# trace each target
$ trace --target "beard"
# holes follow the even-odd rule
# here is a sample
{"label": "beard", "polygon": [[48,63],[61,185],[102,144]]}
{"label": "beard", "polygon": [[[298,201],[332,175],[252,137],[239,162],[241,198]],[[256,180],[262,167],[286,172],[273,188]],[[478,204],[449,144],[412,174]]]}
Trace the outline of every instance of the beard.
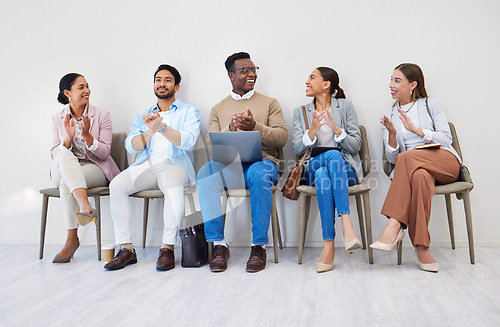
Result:
{"label": "beard", "polygon": [[156,94],[157,98],[162,99],[167,99],[171,98],[174,94],[175,93],[174,90],[173,90],[169,92],[167,88],[167,93],[161,94],[159,94],[155,89],[155,96]]}

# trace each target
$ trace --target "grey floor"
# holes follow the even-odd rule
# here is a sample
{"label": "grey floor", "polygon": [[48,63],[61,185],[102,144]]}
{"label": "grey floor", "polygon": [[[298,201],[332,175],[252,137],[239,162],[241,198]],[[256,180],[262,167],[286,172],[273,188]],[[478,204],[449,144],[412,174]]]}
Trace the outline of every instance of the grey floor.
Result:
{"label": "grey floor", "polygon": [[500,247],[476,247],[476,265],[470,265],[466,246],[452,250],[448,247],[434,248],[433,253],[439,264],[440,270],[437,274],[422,272],[412,249],[405,248],[401,267],[396,264],[396,250],[389,253],[375,251],[375,265],[368,264],[366,250],[359,250],[350,255],[338,247],[334,271],[322,274],[315,273],[315,267],[321,248],[305,248],[303,265],[297,265],[297,248],[281,249],[279,265],[273,262],[272,251],[268,251],[267,268],[258,274],[245,273],[245,264],[249,254],[249,248],[231,248],[231,258],[227,272],[217,274],[211,273],[207,265],[201,268],[180,268],[180,254],[176,248],[177,268],[167,272],[156,272],[155,267],[158,248],[138,249],[138,263],[120,271],[108,272],[96,258],[95,246],[81,246],[71,264],[52,265],[53,255],[59,250],[59,246],[46,246],[44,260],[38,260],[38,245],[0,245],[2,260],[0,267],[0,326],[431,326],[500,326]]}

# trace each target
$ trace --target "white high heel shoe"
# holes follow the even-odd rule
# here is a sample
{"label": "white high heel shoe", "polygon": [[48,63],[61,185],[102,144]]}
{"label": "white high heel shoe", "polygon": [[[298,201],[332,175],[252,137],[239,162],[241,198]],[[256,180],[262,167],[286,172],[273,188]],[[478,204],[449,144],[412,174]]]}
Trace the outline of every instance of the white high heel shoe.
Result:
{"label": "white high heel shoe", "polygon": [[346,243],[345,244],[343,237],[342,239],[344,243],[345,249],[345,250],[350,253],[354,250],[362,247],[362,245],[359,239],[355,238],[355,239],[350,241]]}
{"label": "white high heel shoe", "polygon": [[370,245],[370,248],[379,250],[384,251],[391,251],[395,245],[399,246],[399,241],[403,240],[404,234],[403,228],[400,228],[400,230],[394,242],[390,244],[383,243],[379,241],[377,241]]}
{"label": "white high heel shoe", "polygon": [[420,269],[424,271],[433,272],[437,273],[438,271],[438,266],[437,262],[432,263],[428,263],[426,264],[421,262],[418,256],[418,252],[416,248],[415,247],[415,252],[419,261]]}

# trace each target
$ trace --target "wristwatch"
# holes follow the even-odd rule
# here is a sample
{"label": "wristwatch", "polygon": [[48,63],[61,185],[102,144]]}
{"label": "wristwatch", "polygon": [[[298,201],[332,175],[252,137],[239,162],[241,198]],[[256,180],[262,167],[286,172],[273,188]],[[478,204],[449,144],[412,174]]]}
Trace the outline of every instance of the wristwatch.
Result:
{"label": "wristwatch", "polygon": [[166,132],[167,128],[167,124],[164,123],[163,127],[158,131],[161,135],[162,134]]}

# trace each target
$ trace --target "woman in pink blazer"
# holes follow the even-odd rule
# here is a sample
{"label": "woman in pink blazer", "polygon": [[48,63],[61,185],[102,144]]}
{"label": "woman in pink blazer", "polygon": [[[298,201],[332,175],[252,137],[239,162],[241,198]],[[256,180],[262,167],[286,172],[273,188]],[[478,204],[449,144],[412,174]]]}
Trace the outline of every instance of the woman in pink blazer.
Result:
{"label": "woman in pink blazer", "polygon": [[90,91],[87,81],[81,74],[71,73],[64,76],[59,83],[60,92],[58,96],[58,101],[66,106],[52,117],[52,136],[50,153],[53,160],[51,172],[51,178],[59,189],[68,233],[66,242],[63,248],[54,258],[53,263],[68,263],[79,246],[77,231],[78,225],[85,225],[96,219],[96,213],[93,207],[89,203],[86,190],[93,187],[106,186],[120,171],[110,155],[112,135],[112,126],[109,112],[89,104]]}

